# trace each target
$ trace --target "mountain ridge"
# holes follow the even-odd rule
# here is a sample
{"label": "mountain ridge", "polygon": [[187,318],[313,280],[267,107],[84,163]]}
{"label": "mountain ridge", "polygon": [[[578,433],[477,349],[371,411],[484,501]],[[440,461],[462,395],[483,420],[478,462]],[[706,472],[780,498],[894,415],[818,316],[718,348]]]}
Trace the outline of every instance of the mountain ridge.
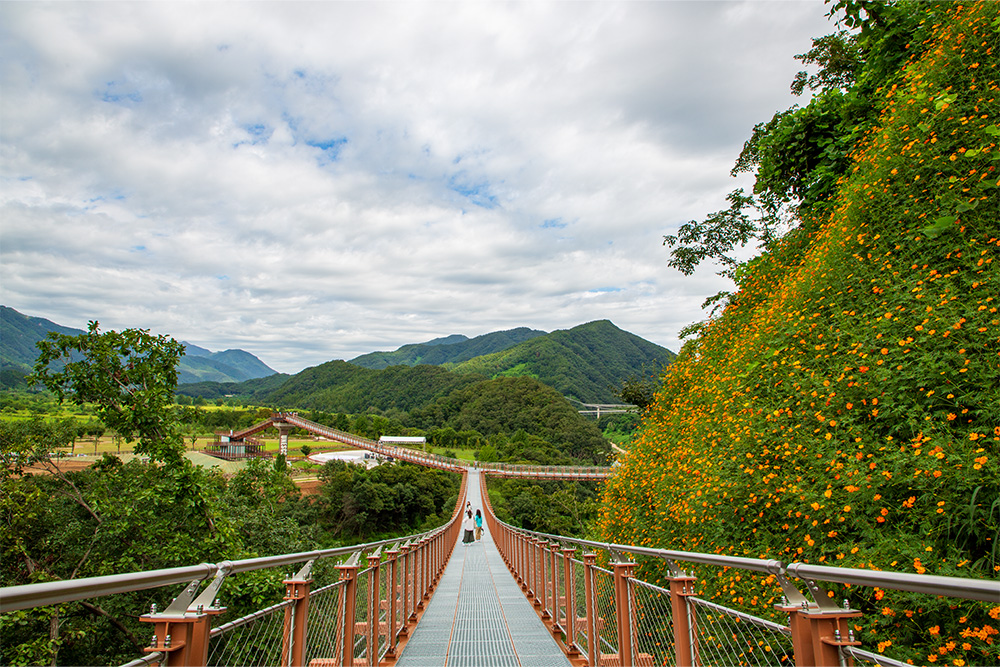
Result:
{"label": "mountain ridge", "polygon": [[472,338],[459,334],[454,334],[422,343],[406,344],[391,352],[378,351],[355,357],[347,362],[355,365],[376,370],[396,365],[406,365],[411,366],[419,364],[439,365],[467,361],[476,357],[504,350],[535,337],[545,335],[544,331],[530,329],[525,326],[513,329],[493,332]]}
{"label": "mountain ridge", "polygon": [[[60,325],[44,318],[26,315],[10,307],[0,305],[0,367],[4,372],[2,387],[15,386],[20,376],[30,372],[38,353],[35,343],[46,338],[50,331],[72,336],[86,333],[82,330]],[[178,365],[178,382],[183,384],[208,381],[221,382],[241,382],[270,376],[277,373],[251,353],[236,348],[216,353],[184,341],[185,353]]]}

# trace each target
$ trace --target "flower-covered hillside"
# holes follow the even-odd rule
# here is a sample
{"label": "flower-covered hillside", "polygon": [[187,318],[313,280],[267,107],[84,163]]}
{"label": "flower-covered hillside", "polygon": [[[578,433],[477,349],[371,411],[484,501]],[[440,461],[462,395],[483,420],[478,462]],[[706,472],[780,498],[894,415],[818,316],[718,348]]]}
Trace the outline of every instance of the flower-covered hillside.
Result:
{"label": "flower-covered hillside", "polygon": [[[1000,57],[1000,4],[954,5],[920,57],[909,62],[891,86],[881,89],[882,119],[852,153],[853,170],[823,215],[744,267],[738,275],[740,289],[724,313],[687,346],[671,367],[619,472],[606,486],[601,526],[604,539],[623,543],[851,567],[983,578],[1000,577],[1000,133]],[[969,603],[950,609],[946,600],[868,589],[837,590],[867,614],[858,626],[865,642],[898,658],[959,665],[999,663],[1000,605]],[[739,601],[766,616],[775,602],[733,571],[704,582],[706,593],[727,604]]]}

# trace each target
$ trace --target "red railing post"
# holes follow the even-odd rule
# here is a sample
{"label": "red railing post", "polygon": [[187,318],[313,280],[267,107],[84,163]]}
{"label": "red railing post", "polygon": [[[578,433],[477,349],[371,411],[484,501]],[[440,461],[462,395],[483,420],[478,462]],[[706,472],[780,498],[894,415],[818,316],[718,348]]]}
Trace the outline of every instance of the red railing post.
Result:
{"label": "red railing post", "polygon": [[554,634],[560,634],[563,630],[559,622],[558,568],[557,563],[557,552],[560,546],[556,543],[549,543],[547,551],[548,563],[551,607],[550,611],[551,617],[551,628]]}
{"label": "red railing post", "polygon": [[695,657],[697,653],[696,633],[693,626],[689,608],[686,598],[695,594],[694,585],[696,577],[678,576],[670,578],[670,586],[672,614],[675,641],[676,663],[677,667],[692,667],[695,663]]}
{"label": "red railing post", "polygon": [[599,667],[600,650],[598,633],[599,629],[598,609],[594,578],[594,568],[596,564],[596,554],[588,553],[583,555],[584,563],[587,632],[588,667]]}
{"label": "red railing post", "polygon": [[544,602],[545,592],[544,579],[542,573],[542,561],[539,555],[538,539],[531,538],[529,542],[529,550],[532,563],[533,579],[533,589],[535,593],[533,600],[533,606],[540,609],[544,610]]}
{"label": "red railing post", "polygon": [[160,652],[166,654],[166,659],[159,664],[169,667],[185,667],[192,666],[203,667],[207,661],[207,641],[202,642],[206,655],[202,657],[193,655],[195,646],[199,642],[195,638],[195,625],[207,626],[207,615],[186,615],[182,617],[168,619],[158,614],[152,614],[147,616],[141,616],[140,620],[154,623],[154,634],[155,638],[151,646],[144,648],[144,653]]}
{"label": "red railing post", "polygon": [[430,560],[429,556],[430,546],[430,537],[425,537],[421,539],[418,551],[418,558],[420,565],[420,584],[421,586],[419,608],[423,609],[430,598]]}
{"label": "red railing post", "polygon": [[309,592],[312,581],[311,577],[305,578],[294,577],[284,581],[286,588],[285,600],[292,600],[293,604],[285,608],[285,614],[283,632],[283,646],[280,664],[284,667],[303,667],[306,655],[306,644],[308,620]]}
{"label": "red railing post", "polygon": [[424,599],[425,561],[424,557],[426,545],[426,538],[422,538],[415,544],[414,557],[414,614],[419,610],[423,609],[425,604]]}
{"label": "red railing post", "polygon": [[814,606],[803,608],[792,606],[777,607],[789,613],[795,665],[799,667],[842,667],[840,646],[860,646],[860,642],[851,640],[851,630],[846,620],[862,616],[861,612],[848,609],[841,611],[819,609]]}
{"label": "red railing post", "polygon": [[342,621],[340,628],[341,632],[340,643],[340,666],[345,667],[353,667],[354,660],[353,652],[356,620],[356,594],[359,552],[355,552],[346,564],[337,566],[340,573],[340,580],[347,581],[341,589],[340,614]]}
{"label": "red railing post", "polygon": [[548,583],[546,577],[549,570],[546,566],[546,558],[545,543],[540,540],[533,540],[535,555],[539,563],[538,572],[539,579],[538,586],[540,593],[541,616],[543,620],[548,620],[552,618],[547,602],[548,594],[547,596]]}
{"label": "red railing post", "polygon": [[618,664],[622,667],[630,667],[634,665],[633,656],[633,641],[631,619],[631,593],[628,580],[632,577],[634,571],[635,563],[629,562],[614,562],[614,576],[618,639]]}
{"label": "red railing post", "polygon": [[381,548],[367,557],[368,565],[368,602],[367,629],[366,638],[368,663],[369,667],[374,667],[379,662],[380,612],[380,574]]}
{"label": "red railing post", "polygon": [[143,649],[145,653],[162,652],[167,657],[159,663],[170,667],[190,666],[199,667],[206,665],[208,656],[208,646],[212,616],[222,613],[224,609],[214,608],[210,614],[200,605],[193,610],[189,606],[193,602],[201,581],[192,581],[173,601],[162,613],[157,613],[154,605],[149,614],[140,616],[140,621],[154,624],[154,637],[151,645]]}

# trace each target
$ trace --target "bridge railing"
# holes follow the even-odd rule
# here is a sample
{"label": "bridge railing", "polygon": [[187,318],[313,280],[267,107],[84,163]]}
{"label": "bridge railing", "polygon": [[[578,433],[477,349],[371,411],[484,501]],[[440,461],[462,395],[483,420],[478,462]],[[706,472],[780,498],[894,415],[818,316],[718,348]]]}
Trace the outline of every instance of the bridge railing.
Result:
{"label": "bridge railing", "polygon": [[[1000,581],[972,579],[831,567],[604,543],[514,528],[496,518],[483,482],[482,502],[491,536],[514,577],[571,660],[594,667],[609,665],[746,665],[783,667],[790,664],[838,667],[859,664],[905,667],[907,663],[863,649],[853,627],[863,612],[832,600],[817,582],[906,591],[961,600],[1000,601]],[[704,571],[706,577],[732,569],[759,576],[763,587],[755,593],[761,598],[778,597],[779,623],[698,597],[699,580],[689,572],[693,567]],[[637,559],[662,561],[669,573],[666,587],[636,578]]]}
{"label": "bridge railing", "polygon": [[[400,538],[338,548],[99,577],[0,588],[0,614],[182,584],[184,588],[163,611],[153,607],[138,618],[149,625],[152,637],[142,656],[127,665],[134,667],[142,665],[193,666],[219,665],[350,666],[391,662],[407,641],[445,567],[458,537],[465,500],[467,476],[463,474],[461,490],[451,520],[437,529]],[[225,623],[215,622],[226,610],[221,601],[250,591],[266,597],[268,582],[295,565],[297,572],[283,577],[284,598],[271,605]]]}

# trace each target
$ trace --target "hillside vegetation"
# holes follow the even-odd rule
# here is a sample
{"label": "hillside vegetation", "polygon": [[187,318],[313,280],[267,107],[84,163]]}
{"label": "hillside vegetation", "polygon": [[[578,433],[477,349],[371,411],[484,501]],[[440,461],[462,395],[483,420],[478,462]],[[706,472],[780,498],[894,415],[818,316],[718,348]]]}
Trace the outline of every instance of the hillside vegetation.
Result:
{"label": "hillside vegetation", "polygon": [[674,358],[674,353],[653,343],[620,329],[608,320],[601,320],[534,338],[500,352],[482,356],[448,367],[459,373],[475,373],[491,377],[507,376],[511,377],[530,376],[555,389],[568,398],[586,402],[611,403],[619,400],[615,393],[625,380],[638,375],[651,376],[656,374]]}
{"label": "hillside vegetation", "polygon": [[[1000,221],[998,66],[1000,4],[898,4],[928,38],[911,42],[900,71],[888,73],[870,99],[878,113],[846,157],[843,173],[828,199],[800,208],[800,225],[734,272],[739,287],[721,316],[705,325],[662,376],[662,383],[618,475],[606,485],[600,522],[604,540],[669,548],[861,568],[981,578],[1000,577],[1000,261]],[[835,590],[866,614],[857,627],[866,646],[915,663],[996,664],[1000,661],[1000,604],[961,603],[891,591]],[[769,615],[775,599],[757,595],[756,579],[730,571],[703,583],[707,594],[727,604],[743,604],[759,615]],[[856,86],[872,84],[876,58],[858,73]]]}
{"label": "hillside vegetation", "polygon": [[422,364],[439,365],[447,363],[458,363],[483,355],[501,351],[535,337],[545,335],[545,332],[522,327],[511,330],[494,332],[470,339],[461,335],[453,335],[424,343],[404,345],[394,352],[374,352],[351,359],[350,363],[367,368],[380,369],[395,365],[413,365]]}
{"label": "hillside vegetation", "polygon": [[308,368],[293,376],[277,388],[260,396],[259,400],[275,405],[338,412],[364,412],[372,408],[383,411],[392,409],[406,411],[423,406],[439,396],[482,379],[476,376],[463,376],[451,373],[441,367],[425,365],[413,366],[395,366],[380,370],[367,369],[339,360]]}

